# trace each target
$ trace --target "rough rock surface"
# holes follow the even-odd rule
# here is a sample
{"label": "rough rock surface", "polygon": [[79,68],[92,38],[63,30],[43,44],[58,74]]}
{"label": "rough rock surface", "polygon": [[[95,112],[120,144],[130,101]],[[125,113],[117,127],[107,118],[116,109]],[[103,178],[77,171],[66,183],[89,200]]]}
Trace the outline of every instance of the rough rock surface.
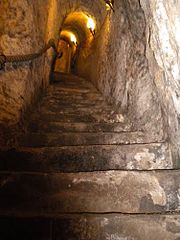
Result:
{"label": "rough rock surface", "polygon": [[[34,53],[40,50],[43,46],[45,42],[47,15],[47,1],[40,1],[36,2],[36,9],[34,6],[35,1],[30,2],[25,0],[21,0],[15,1],[10,0],[6,1],[1,1],[0,6],[2,13],[0,20],[3,26],[2,25],[0,36],[0,50],[6,55],[14,55]],[[44,67],[44,55],[38,59],[30,62],[19,64],[7,64],[4,71],[0,71],[0,99],[1,103],[0,108],[1,113],[0,118],[0,123],[11,124],[11,125],[15,124],[19,121],[27,107],[31,106],[35,98],[38,98],[39,93],[47,83],[49,76],[45,76]]]}
{"label": "rough rock surface", "polygon": [[[1,153],[0,196],[0,205],[1,215],[15,215],[28,218],[32,216],[53,217],[49,219],[15,219],[0,219],[0,236],[5,236],[4,239],[14,237],[13,228],[22,236],[23,232],[18,230],[22,224],[29,234],[25,239],[94,239],[153,240],[157,239],[180,240],[179,208],[180,210],[179,170],[167,171],[166,169],[179,166],[180,138],[180,129],[179,125],[180,105],[179,99],[180,85],[179,79],[180,73],[179,55],[180,43],[180,22],[179,18],[180,2],[171,0],[123,0],[115,1],[115,13],[106,13],[104,1],[80,0],[1,0],[0,5],[0,51],[8,55],[32,53],[37,51],[52,37],[57,43],[59,36],[59,31],[67,17],[72,13],[80,11],[94,17],[97,23],[97,31],[93,41],[87,40],[80,51],[76,70],[79,74],[87,77],[97,86],[107,100],[116,104],[115,115],[108,116],[112,109],[103,104],[103,98],[95,93],[89,94],[85,88],[81,94],[76,86],[69,91],[75,92],[76,97],[68,97],[64,88],[60,97],[60,89],[52,88],[45,98],[46,103],[40,110],[39,122],[36,126],[37,115],[32,115],[33,120],[30,127],[32,133],[21,139],[21,143],[28,148],[12,149]],[[52,50],[47,54],[31,62],[20,64],[7,64],[4,70],[0,72],[0,125],[16,125],[29,107],[48,84],[52,60]],[[132,123],[123,118],[122,111],[127,114]],[[68,211],[68,216],[60,214],[57,221],[57,214]],[[80,171],[98,171],[103,172],[93,172],[76,173]],[[109,214],[92,214],[96,211],[100,213],[108,212]],[[85,215],[71,214],[73,212],[85,213]],[[159,171],[148,171],[155,168],[163,169]],[[169,215],[173,210],[179,214]],[[58,106],[60,99],[62,105],[60,110]],[[67,157],[69,162],[63,165]],[[118,171],[106,171],[112,168]],[[73,111],[76,104],[78,111]],[[168,149],[171,145],[172,154]],[[31,225],[33,231],[28,231]],[[57,129],[56,135],[53,129]],[[18,154],[16,159],[14,153]],[[39,227],[37,231],[36,223]],[[113,210],[116,214],[112,215]]]}
{"label": "rough rock surface", "polygon": [[77,215],[60,215],[55,218],[30,218],[32,219],[24,218],[6,218],[0,219],[1,226],[0,231],[1,237],[4,239],[12,239],[15,235],[18,239],[37,240],[54,240],[52,239],[61,240],[100,240],[164,240],[178,240],[180,236],[180,219],[178,215],[154,216],[141,215],[137,216],[116,214],[90,215]]}
{"label": "rough rock surface", "polygon": [[146,46],[146,36],[145,32],[146,28],[145,16],[138,0],[134,1],[116,1],[115,6],[115,13],[109,13],[106,18],[92,44],[88,47],[91,49],[85,54],[84,48],[80,53],[80,56],[78,66],[78,71],[84,76],[89,77],[107,99],[113,102],[117,105],[117,109],[128,112],[137,128],[142,128],[149,132],[149,134],[162,136],[164,127],[163,122],[163,117],[157,91],[149,70],[148,61],[145,54]]}
{"label": "rough rock surface", "polygon": [[[0,152],[0,212],[1,234],[4,238],[11,237],[15,230],[17,235],[22,236],[24,232],[29,233],[29,239],[108,239],[142,239],[147,236],[147,239],[154,240],[158,233],[158,239],[164,239],[164,235],[171,239],[177,240],[179,236],[180,182],[179,170],[175,170],[169,149],[169,144],[162,140],[158,143],[146,143],[152,140],[143,132],[133,131],[133,125],[126,120],[126,116],[115,112],[112,106],[106,103],[99,92],[95,89],[91,83],[81,78],[65,74],[55,74],[55,80],[48,88],[37,108],[31,115],[33,122],[29,125],[28,132],[19,141],[22,146],[26,145],[26,148],[22,147],[6,150]],[[21,232],[19,226],[23,226]],[[45,233],[41,231],[45,227]],[[7,231],[8,227],[12,231]]]}
{"label": "rough rock surface", "polygon": [[179,213],[180,207],[180,185],[179,187],[180,176],[179,171],[148,172],[108,171],[104,172],[67,173],[41,173],[37,174],[29,173],[0,173],[0,215],[8,215],[46,216],[50,215],[54,216],[58,213],[110,213],[115,212],[120,213],[143,214],[143,213],[166,214],[172,212]]}
{"label": "rough rock surface", "polygon": [[158,1],[154,0],[145,1],[141,0],[141,4],[144,10],[146,18],[147,26],[147,48],[146,55],[149,60],[149,64],[151,72],[154,77],[159,96],[161,101],[161,105],[165,114],[167,123],[168,131],[169,136],[172,144],[172,148],[174,148],[174,158],[179,159],[180,141],[180,127],[179,123],[180,109],[180,100],[179,96],[180,90],[180,65],[179,61],[180,55],[179,48],[180,50],[180,20],[179,16],[180,6],[180,2],[171,0],[170,1],[162,0]]}
{"label": "rough rock surface", "polygon": [[[0,27],[0,51],[7,55],[14,55],[34,53],[40,50],[49,39],[53,38],[58,41],[59,35],[59,30],[62,24],[64,17],[74,11],[81,11],[88,12],[93,15],[97,15],[97,22],[101,20],[104,10],[101,8],[104,4],[98,2],[86,1],[83,0],[79,1],[70,0],[66,1],[62,0],[57,0],[35,1],[19,0],[15,1],[11,0],[6,1],[2,0],[0,3]],[[38,98],[39,94],[48,83],[52,60],[52,51],[48,51],[50,52],[34,61],[21,64],[7,64],[5,70],[6,71],[0,71],[0,95],[1,107],[0,124],[11,125],[17,124],[23,114],[32,104],[35,99]]]}

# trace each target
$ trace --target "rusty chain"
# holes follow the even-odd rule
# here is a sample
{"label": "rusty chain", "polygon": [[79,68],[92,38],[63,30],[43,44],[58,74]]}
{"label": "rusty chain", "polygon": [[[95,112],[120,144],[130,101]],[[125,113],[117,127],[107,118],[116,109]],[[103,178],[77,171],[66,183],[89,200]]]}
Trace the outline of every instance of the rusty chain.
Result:
{"label": "rusty chain", "polygon": [[50,39],[48,42],[39,52],[30,54],[22,55],[15,55],[7,56],[3,54],[0,53],[0,69],[1,71],[4,67],[6,63],[19,63],[33,60],[43,55],[48,49],[53,48],[56,54],[57,54],[57,49],[55,43],[53,39]]}

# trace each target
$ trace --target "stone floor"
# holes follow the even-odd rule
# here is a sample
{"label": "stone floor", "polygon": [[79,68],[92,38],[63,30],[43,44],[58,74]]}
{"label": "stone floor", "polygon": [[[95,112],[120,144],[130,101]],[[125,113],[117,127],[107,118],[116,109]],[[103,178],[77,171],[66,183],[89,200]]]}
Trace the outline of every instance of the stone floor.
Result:
{"label": "stone floor", "polygon": [[164,141],[154,142],[148,138],[148,134],[134,129],[133,125],[126,116],[116,111],[114,107],[106,102],[98,91],[88,81],[72,75],[56,74],[53,82],[49,87],[38,106],[32,113],[27,132],[22,134],[19,139],[19,147],[0,151],[0,239],[12,239],[16,235],[18,239],[82,240],[86,239],[93,240],[180,240],[180,171],[174,167],[168,143]]}

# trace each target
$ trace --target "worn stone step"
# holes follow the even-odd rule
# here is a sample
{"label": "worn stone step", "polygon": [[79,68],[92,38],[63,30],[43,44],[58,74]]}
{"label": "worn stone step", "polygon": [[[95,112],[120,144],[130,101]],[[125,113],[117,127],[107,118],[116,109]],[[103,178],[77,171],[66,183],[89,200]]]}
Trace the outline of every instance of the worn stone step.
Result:
{"label": "worn stone step", "polygon": [[53,84],[57,85],[64,84],[67,86],[68,84],[71,85],[75,86],[79,85],[86,86],[91,86],[89,87],[93,86],[94,87],[91,82],[85,79],[86,78],[82,78],[79,76],[75,76],[77,75],[71,74],[55,73],[53,77]]}
{"label": "worn stone step", "polygon": [[50,111],[46,110],[48,111],[40,111],[33,114],[32,115],[32,120],[36,120],[36,121],[40,119],[41,121],[44,120],[48,122],[50,121],[67,122],[71,123],[75,122],[94,123],[119,123],[124,122],[124,119],[122,115],[112,114],[105,113],[103,112],[95,113],[95,112],[92,114],[90,113],[74,111],[75,112],[62,112],[64,111],[54,112]]}
{"label": "worn stone step", "polygon": [[56,132],[103,132],[128,132],[132,130],[132,124],[128,123],[91,123],[77,122],[73,123],[61,122],[48,122],[44,120],[34,120],[29,123],[29,128],[31,132]]}
{"label": "worn stone step", "polygon": [[31,147],[47,147],[66,146],[70,146],[91,145],[115,145],[128,144],[147,143],[151,143],[147,136],[142,132],[132,132],[110,133],[107,132],[103,133],[86,133],[80,132],[82,133],[29,133],[25,135],[21,135],[19,138],[19,144],[20,146]]}
{"label": "worn stone step", "polygon": [[53,96],[54,97],[48,96],[50,97],[44,97],[42,103],[44,104],[48,103],[47,102],[61,105],[66,104],[73,105],[77,105],[77,106],[79,105],[88,107],[89,106],[93,106],[105,104],[104,100],[98,98],[96,99],[87,99],[81,98],[83,99],[72,98],[68,99],[64,98],[60,98]]}
{"label": "worn stone step", "polygon": [[57,90],[59,89],[55,88],[54,91],[50,89],[50,90],[48,89],[46,93],[42,96],[46,99],[50,98],[60,100],[62,99],[67,100],[86,100],[90,101],[91,100],[101,100],[105,102],[104,98],[103,97],[99,92],[95,91],[79,92],[76,89],[76,92],[72,93],[72,92]]}
{"label": "worn stone step", "polygon": [[56,114],[58,115],[63,114],[68,116],[69,115],[73,115],[78,116],[76,115],[84,116],[88,115],[92,117],[100,118],[102,116],[105,118],[110,118],[115,121],[117,121],[118,118],[121,122],[125,121],[129,122],[127,116],[120,113],[116,113],[113,109],[100,107],[89,106],[78,104],[79,105],[59,104],[58,105],[54,104],[52,106],[45,104],[47,105],[41,106],[39,106],[34,114],[31,115],[38,114],[44,114],[42,115],[52,114],[50,115]]}
{"label": "worn stone step", "polygon": [[98,91],[97,89],[96,89],[90,84],[86,82],[85,84],[81,84],[77,83],[73,84],[74,83],[64,83],[54,84],[49,86],[47,92],[45,92],[46,96],[49,92],[49,94],[53,94],[55,91],[56,93],[61,92],[64,96],[64,94],[66,95],[67,93],[76,95],[77,94],[85,94],[92,93],[97,94],[97,93],[102,97]]}
{"label": "worn stone step", "polygon": [[[82,101],[77,100],[67,101],[63,99],[59,100],[53,99],[52,98],[47,100],[44,99],[45,102],[41,102],[41,106],[37,108],[40,109],[43,105],[44,109],[48,104],[51,110],[51,106],[58,106],[57,109],[57,110],[67,108],[67,110],[72,108],[76,109],[80,109],[87,108],[87,112],[90,107],[90,109],[94,107],[94,110],[98,109],[98,108],[103,110],[104,108],[104,102],[100,100],[99,100],[95,102],[87,100],[80,100]],[[112,107],[112,112],[117,112],[113,109]]]}
{"label": "worn stone step", "polygon": [[[46,111],[61,112],[59,111],[66,112],[79,112],[88,113],[90,112],[91,114],[96,113],[100,113],[115,114],[121,114],[117,112],[113,106],[109,105],[108,105],[103,102],[99,104],[94,104],[94,103],[90,101],[90,102],[85,104],[84,101],[82,103],[73,103],[57,101],[52,99],[50,101],[42,102],[39,104],[38,111]],[[123,115],[122,113],[121,115]]]}
{"label": "worn stone step", "polygon": [[67,93],[81,94],[86,93],[95,93],[99,92],[94,88],[95,87],[91,85],[86,83],[82,85],[78,85],[78,86],[71,83],[72,84],[67,83],[63,83],[50,85],[48,89],[48,93],[54,93],[54,91],[58,92],[59,91],[66,94]]}
{"label": "worn stone step", "polygon": [[180,236],[180,215],[138,215],[108,214],[90,214],[82,215],[75,214],[71,215],[59,215],[53,218],[42,218],[36,217],[32,218],[22,217],[0,217],[0,235],[3,240],[14,239],[14,235],[19,240],[50,240],[54,239],[59,240],[126,240],[178,240]]}
{"label": "worn stone step", "polygon": [[140,215],[133,216],[129,215],[124,215],[112,214],[110,215],[103,215],[73,216],[63,216],[57,219],[55,223],[55,232],[54,234],[57,240],[68,240],[66,239],[82,240],[86,239],[87,240],[178,240],[180,236],[180,216],[178,215],[171,216],[171,215],[154,216]]}
{"label": "worn stone step", "polygon": [[77,100],[81,99],[88,100],[104,100],[103,96],[98,92],[96,91],[74,90],[74,93],[72,93],[73,89],[71,92],[67,86],[67,91],[65,87],[64,90],[63,90],[56,88],[54,90],[52,89],[48,89],[48,91],[44,94],[44,98],[49,98],[51,97],[55,99],[65,99],[69,100],[73,99]]}
{"label": "worn stone step", "polygon": [[102,97],[102,96],[98,90],[90,83],[86,82],[82,84],[80,83],[76,83],[74,84],[73,82],[69,83],[65,82],[66,83],[61,84],[63,83],[49,85],[48,89],[45,93],[45,94],[49,93],[51,94],[61,92],[61,93],[66,95],[67,93],[70,94],[97,94]]}
{"label": "worn stone step", "polygon": [[[67,101],[66,99],[59,99],[51,97],[47,98],[49,99],[44,99],[40,102],[40,106],[47,106],[45,105],[54,106],[56,105],[63,108],[67,107],[84,108],[94,107],[95,109],[98,108],[102,108],[102,109],[106,106],[107,106],[103,100],[90,101],[88,100],[72,100],[72,99]],[[113,106],[112,109],[113,110],[114,110]]]}
{"label": "worn stone step", "polygon": [[39,107],[38,111],[47,112],[57,112],[70,113],[74,113],[78,114],[79,112],[82,113],[88,113],[95,114],[99,113],[101,114],[103,113],[109,115],[109,114],[113,114],[116,112],[114,111],[113,111],[112,107],[108,106],[104,104],[104,106],[100,105],[101,106],[96,105],[96,106],[91,105],[89,106],[78,106],[78,105],[75,107],[70,105],[66,106],[62,105],[64,104],[46,103]]}
{"label": "worn stone step", "polygon": [[121,213],[167,213],[171,211],[180,212],[180,170],[174,171],[160,171],[153,172],[119,171],[75,173],[37,174],[29,173],[0,173],[0,215],[8,215],[25,214],[34,216],[64,213],[110,213],[114,212]]}
{"label": "worn stone step", "polygon": [[172,169],[176,167],[172,160],[168,144],[162,143],[158,144],[148,144],[104,146],[74,146],[54,148],[36,148],[38,149],[28,148],[13,149],[0,151],[0,171],[5,171],[44,172],[73,172],[109,170],[138,170],[165,169]]}
{"label": "worn stone step", "polygon": [[47,122],[47,123],[50,121],[67,122],[67,123],[80,122],[88,123],[89,122],[96,123],[102,121],[104,121],[100,119],[104,119],[104,117],[103,115],[91,116],[93,115],[86,113],[88,114],[83,113],[79,114],[73,113],[75,114],[68,113],[64,114],[64,113],[43,112],[37,112],[34,114],[32,114],[32,121],[39,120],[43,120]]}
{"label": "worn stone step", "polygon": [[64,92],[58,91],[57,90],[51,93],[49,91],[45,96],[44,94],[44,99],[51,98],[59,100],[68,100],[66,101],[71,100],[69,101],[76,100],[89,100],[87,101],[94,100],[102,100],[102,101],[104,100],[102,96],[98,93],[90,93],[92,92],[86,93],[80,93],[72,94],[68,92]]}

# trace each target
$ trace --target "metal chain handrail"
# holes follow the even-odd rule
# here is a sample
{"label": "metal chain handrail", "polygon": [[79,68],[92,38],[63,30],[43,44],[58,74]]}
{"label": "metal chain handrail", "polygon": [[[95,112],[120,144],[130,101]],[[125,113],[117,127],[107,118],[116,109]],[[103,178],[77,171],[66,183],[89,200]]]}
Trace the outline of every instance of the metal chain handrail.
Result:
{"label": "metal chain handrail", "polygon": [[56,54],[58,53],[57,50],[55,43],[53,39],[50,39],[48,42],[39,52],[30,54],[20,55],[15,55],[7,56],[3,54],[0,53],[0,69],[1,71],[4,67],[6,63],[17,63],[29,61],[33,60],[39,57],[45,53],[48,49],[52,48],[54,49]]}

